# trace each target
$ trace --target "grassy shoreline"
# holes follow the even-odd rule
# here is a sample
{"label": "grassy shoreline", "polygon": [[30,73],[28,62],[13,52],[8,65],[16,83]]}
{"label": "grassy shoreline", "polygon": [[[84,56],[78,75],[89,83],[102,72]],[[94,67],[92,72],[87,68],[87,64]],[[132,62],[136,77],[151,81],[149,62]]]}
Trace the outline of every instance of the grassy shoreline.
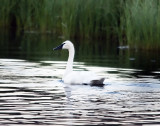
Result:
{"label": "grassy shoreline", "polygon": [[160,49],[160,0],[86,0],[24,0],[0,0],[0,26],[1,30],[13,31],[18,33],[25,31],[37,31],[41,33],[51,33],[65,37],[67,39],[73,38],[86,39],[101,39],[108,40],[104,42],[119,42],[119,45],[127,44],[133,47],[144,49]]}

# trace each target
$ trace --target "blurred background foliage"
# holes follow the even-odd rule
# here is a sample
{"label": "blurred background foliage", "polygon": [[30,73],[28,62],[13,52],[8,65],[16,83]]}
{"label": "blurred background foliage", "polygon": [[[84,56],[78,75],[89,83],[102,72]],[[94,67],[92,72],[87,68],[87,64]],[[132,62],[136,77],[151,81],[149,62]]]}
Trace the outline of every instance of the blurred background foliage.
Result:
{"label": "blurred background foliage", "polygon": [[86,39],[93,40],[91,39],[101,40],[105,40],[104,43],[110,43],[114,42],[120,45],[128,45],[133,48],[145,49],[150,50],[158,50],[160,47],[160,0],[0,0],[0,25],[1,31],[6,32],[11,32],[16,34],[31,33],[40,33],[44,34],[49,33],[53,34],[62,38],[69,39],[73,38],[76,39]]}

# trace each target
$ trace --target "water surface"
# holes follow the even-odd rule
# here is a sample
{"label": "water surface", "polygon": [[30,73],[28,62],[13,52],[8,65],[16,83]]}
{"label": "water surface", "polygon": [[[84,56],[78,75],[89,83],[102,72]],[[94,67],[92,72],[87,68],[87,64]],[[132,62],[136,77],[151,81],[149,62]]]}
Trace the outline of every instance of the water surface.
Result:
{"label": "water surface", "polygon": [[53,52],[52,48],[60,44],[64,40],[56,39],[50,35],[44,37],[37,34],[27,34],[25,35],[16,37],[11,35],[1,35],[0,40],[0,119],[0,125],[33,125],[83,125],[114,125],[112,126],[129,125],[137,126],[141,125],[146,126],[158,125],[160,121],[160,59],[157,52],[142,52],[121,47],[115,44],[103,44],[103,41],[94,41],[96,42],[84,41],[74,42],[76,49],[76,53],[74,66],[74,70],[81,71],[81,70],[92,71],[100,76],[105,78],[105,83],[104,87],[100,87],[85,85],[70,85],[62,83],[61,80],[65,67],[68,53],[66,51],[60,52],[62,51]]}
{"label": "water surface", "polygon": [[0,81],[0,124],[3,125],[13,124],[18,125],[26,124],[35,125],[91,125],[128,125],[132,124],[135,125],[150,124],[148,125],[157,124],[160,122],[160,88],[159,73],[158,71],[154,71],[152,76],[138,75],[142,70],[132,69],[117,68],[94,66],[86,65],[82,62],[75,62],[75,70],[91,70],[106,78],[104,87],[93,87],[85,85],[68,85],[61,82],[60,79],[63,73],[66,62],[59,61],[46,61],[30,62],[25,60],[11,59],[0,59],[0,74],[1,72]]}

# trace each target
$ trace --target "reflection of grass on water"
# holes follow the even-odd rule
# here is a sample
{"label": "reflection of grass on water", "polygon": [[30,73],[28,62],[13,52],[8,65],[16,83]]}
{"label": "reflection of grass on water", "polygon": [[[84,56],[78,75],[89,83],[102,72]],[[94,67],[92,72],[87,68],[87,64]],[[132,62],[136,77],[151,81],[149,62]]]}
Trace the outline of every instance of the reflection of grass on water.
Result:
{"label": "reflection of grass on water", "polygon": [[43,33],[49,32],[64,36],[66,38],[88,38],[105,39],[111,41],[119,41],[120,44],[128,43],[130,45],[134,46],[138,46],[142,48],[149,49],[153,48],[154,49],[160,47],[160,10],[159,0],[96,0],[13,0],[0,0],[0,28],[7,29],[11,28],[18,31],[39,31]]}

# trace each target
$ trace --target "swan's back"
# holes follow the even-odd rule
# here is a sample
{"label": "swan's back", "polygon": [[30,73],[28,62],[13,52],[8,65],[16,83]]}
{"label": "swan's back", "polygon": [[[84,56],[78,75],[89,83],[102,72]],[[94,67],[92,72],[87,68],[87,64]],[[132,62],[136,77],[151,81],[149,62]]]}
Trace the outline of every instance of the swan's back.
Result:
{"label": "swan's back", "polygon": [[87,71],[73,71],[64,77],[63,78],[64,83],[73,84],[89,84],[94,86],[103,85],[104,79],[105,78],[99,78],[98,76],[91,72]]}

